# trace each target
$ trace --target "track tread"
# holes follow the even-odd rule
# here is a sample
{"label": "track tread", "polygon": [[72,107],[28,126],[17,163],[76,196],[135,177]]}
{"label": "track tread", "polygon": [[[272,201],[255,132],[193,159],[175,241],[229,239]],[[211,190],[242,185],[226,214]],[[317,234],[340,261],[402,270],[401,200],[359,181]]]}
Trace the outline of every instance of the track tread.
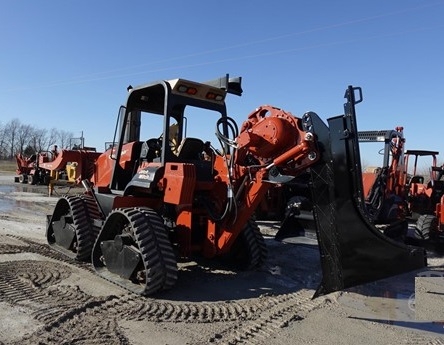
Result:
{"label": "track tread", "polygon": [[437,227],[437,223],[438,221],[435,215],[424,214],[419,217],[416,224],[416,228],[418,233],[419,233],[423,240],[428,240],[430,239],[433,232]]}
{"label": "track tread", "polygon": [[49,227],[48,244],[69,257],[79,261],[90,261],[91,253],[97,233],[92,225],[92,219],[101,217],[97,206],[91,196],[83,195],[64,195],[59,200],[54,211],[51,222],[60,220],[62,216],[71,215],[72,219],[72,226],[75,232],[75,236],[73,248],[67,249],[60,246],[51,239],[52,226]]}
{"label": "track tread", "polygon": [[[160,216],[155,212],[149,208],[137,207],[132,208],[119,208],[112,211],[108,216],[97,239],[93,252],[93,263],[98,273],[107,279],[133,292],[143,295],[150,295],[156,292],[171,288],[175,283],[177,279],[177,262],[163,222]],[[106,240],[112,240],[116,234],[120,234],[125,226],[129,227],[143,262],[145,273],[145,282],[144,286],[134,284],[129,281],[124,281],[107,271],[105,266],[97,260],[101,255],[100,242]]]}

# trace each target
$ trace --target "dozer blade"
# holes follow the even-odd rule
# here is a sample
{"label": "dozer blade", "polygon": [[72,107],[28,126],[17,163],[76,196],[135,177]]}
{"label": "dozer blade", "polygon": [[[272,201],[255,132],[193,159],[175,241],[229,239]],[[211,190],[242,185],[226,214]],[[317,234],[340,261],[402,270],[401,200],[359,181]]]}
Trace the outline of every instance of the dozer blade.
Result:
{"label": "dozer blade", "polygon": [[345,115],[335,117],[328,119],[329,128],[317,117],[312,117],[312,128],[318,139],[322,153],[322,158],[320,162],[310,169],[311,177],[310,185],[314,206],[313,211],[321,258],[321,266],[323,275],[321,283],[316,292],[314,297],[422,268],[427,265],[426,253],[423,248],[408,245],[391,239],[382,233],[369,222],[366,212],[363,195],[361,168],[355,111],[354,89],[350,86],[346,94],[348,101],[345,105]]}

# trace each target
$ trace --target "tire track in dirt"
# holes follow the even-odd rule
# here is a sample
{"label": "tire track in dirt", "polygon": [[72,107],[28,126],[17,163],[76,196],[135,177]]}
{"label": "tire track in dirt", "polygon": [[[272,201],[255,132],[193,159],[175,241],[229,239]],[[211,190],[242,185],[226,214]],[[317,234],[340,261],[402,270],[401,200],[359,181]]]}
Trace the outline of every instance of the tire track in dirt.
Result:
{"label": "tire track in dirt", "polygon": [[249,320],[255,318],[260,312],[268,307],[268,303],[252,302],[253,301],[243,302],[226,301],[220,302],[183,303],[179,302],[175,303],[166,301],[148,300],[141,300],[139,296],[132,297],[125,301],[125,306],[121,312],[122,316],[129,320],[135,320],[140,321],[145,320],[149,321],[188,322],[204,323],[221,322],[244,320]]}
{"label": "tire track in dirt", "polygon": [[88,344],[95,345],[104,344],[117,345],[130,343],[126,336],[123,334],[118,325],[119,315],[107,314],[112,310],[112,306],[118,298],[115,296],[108,296],[100,299],[95,298],[83,303],[78,303],[74,306],[66,311],[60,314],[50,322],[45,325],[31,335],[20,340],[16,345],[23,344]]}
{"label": "tire track in dirt", "polygon": [[34,300],[45,299],[45,295],[44,288],[57,283],[66,278],[70,275],[70,271],[53,262],[44,262],[23,260],[25,261],[16,261],[13,266],[8,262],[0,263],[0,274],[1,278],[0,283],[1,291],[0,300],[12,303],[18,303],[24,300],[30,299]]}
{"label": "tire track in dirt", "polygon": [[310,311],[322,306],[325,300],[324,298],[312,299],[313,291],[304,289],[297,292],[279,296],[273,298],[274,302],[274,306],[263,311],[258,318],[242,324],[241,327],[237,326],[227,331],[223,334],[216,334],[212,340],[212,342],[220,344],[260,344],[264,342],[281,328],[287,326],[290,322],[303,319]]}
{"label": "tire track in dirt", "polygon": [[[46,246],[21,237],[8,235],[0,246],[0,254],[15,254],[27,252],[38,254],[54,261],[16,260],[13,265],[9,262],[0,263],[0,301],[15,305],[20,305],[30,309],[30,315],[44,325],[31,334],[12,344],[66,344],[70,343],[89,344],[131,344],[119,324],[120,320],[139,322],[194,323],[198,324],[217,323],[217,331],[210,336],[196,332],[192,334],[196,344],[212,343],[219,344],[264,344],[268,338],[290,323],[307,317],[310,312],[327,304],[325,297],[312,299],[313,291],[304,289],[293,293],[277,295],[265,295],[247,300],[208,302],[176,302],[143,297],[129,292],[121,297],[113,295],[97,297],[89,295],[76,286],[59,284],[72,275],[75,268],[90,272],[94,272],[90,265],[70,259]],[[415,344],[444,345],[442,341],[419,335],[407,339]]]}
{"label": "tire track in dirt", "polygon": [[[225,322],[251,322],[251,332],[270,332],[273,328],[291,318],[291,307],[297,298],[299,306],[310,298],[305,296],[300,300],[301,294],[296,295],[264,296],[251,300],[212,302],[173,302],[146,298],[130,293],[122,297],[110,296],[98,298],[90,296],[75,286],[57,285],[72,274],[72,268],[67,265],[60,265],[59,261],[83,269],[93,271],[83,263],[69,259],[43,245],[35,243],[24,238],[13,236],[15,240],[22,241],[26,245],[5,245],[0,248],[0,254],[21,252],[25,251],[39,254],[54,260],[56,262],[28,260],[16,261],[14,265],[6,263],[0,264],[0,287],[3,292],[0,300],[15,304],[25,301],[31,301],[34,306],[31,316],[46,325],[27,338],[21,340],[21,344],[44,340],[48,344],[60,343],[68,339],[72,342],[80,342],[93,336],[100,343],[125,343],[125,339],[116,323],[120,319],[133,321],[202,323]],[[259,316],[264,313],[269,316]],[[307,290],[306,295],[311,295]]]}
{"label": "tire track in dirt", "polygon": [[3,254],[17,254],[23,252],[26,247],[27,246],[21,246],[13,245],[5,243],[0,243],[0,253]]}
{"label": "tire track in dirt", "polygon": [[[123,302],[119,312],[124,317],[130,320],[165,321],[184,322],[195,322],[204,323],[224,321],[247,320],[256,317],[257,313],[279,303],[273,298],[257,298],[254,303],[250,300],[242,302],[230,301],[217,302],[187,303],[165,301],[142,297],[133,293],[121,298]],[[60,280],[68,277],[72,273],[68,266],[62,266],[56,263],[33,261],[18,262],[18,266],[11,266],[12,273],[4,276],[17,276],[40,271],[45,272],[46,279],[53,285]],[[32,242],[24,238],[12,236],[16,239],[25,242],[27,246],[19,246],[15,252],[24,250],[44,256],[92,272],[90,265],[67,258],[61,254],[50,249],[46,246]],[[72,299],[76,301],[81,301],[85,299],[84,293],[78,290],[73,292]],[[24,294],[23,299],[41,299],[41,294],[33,291],[34,295]],[[15,280],[9,284],[12,293],[20,283]],[[30,285],[38,285],[37,280],[27,277],[31,281]],[[62,276],[62,267],[64,267],[64,277],[56,281],[55,277]],[[13,250],[14,245],[8,245],[7,252]],[[52,296],[62,293],[59,291],[51,291]],[[10,266],[6,265],[4,269],[8,270]],[[63,300],[70,300],[66,295]],[[0,274],[3,269],[0,264]],[[0,284],[4,281],[0,277]],[[0,250],[0,254],[5,253]]]}
{"label": "tire track in dirt", "polygon": [[50,259],[69,264],[74,266],[94,273],[94,270],[89,263],[78,261],[73,260],[67,257],[61,253],[54,250],[45,244],[41,244],[20,236],[14,235],[0,235],[0,241],[5,242],[9,242],[2,239],[12,239],[16,241],[22,242],[21,244],[5,243],[0,247],[0,254],[9,254],[22,253],[26,252],[38,254]]}

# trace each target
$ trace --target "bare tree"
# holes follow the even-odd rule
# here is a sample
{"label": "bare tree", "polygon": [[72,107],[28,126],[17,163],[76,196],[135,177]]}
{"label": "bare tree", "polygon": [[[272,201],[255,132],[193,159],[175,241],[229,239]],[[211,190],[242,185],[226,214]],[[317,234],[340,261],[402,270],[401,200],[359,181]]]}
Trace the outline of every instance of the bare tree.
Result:
{"label": "bare tree", "polygon": [[6,145],[8,146],[9,152],[9,157],[11,160],[14,156],[17,150],[17,137],[20,125],[21,125],[20,121],[16,118],[8,122],[5,126],[4,134]]}
{"label": "bare tree", "polygon": [[71,150],[70,144],[70,140],[73,136],[73,133],[69,131],[59,130],[58,137],[59,146],[62,148],[70,148]]}
{"label": "bare tree", "polygon": [[7,155],[7,151],[5,139],[4,127],[0,122],[0,159],[5,159]]}
{"label": "bare tree", "polygon": [[47,135],[47,144],[45,148],[44,147],[44,151],[50,151],[50,150],[53,145],[57,145],[58,142],[59,132],[56,128],[51,128],[48,134]]}
{"label": "bare tree", "polygon": [[20,124],[20,125],[17,129],[16,143],[17,147],[16,152],[17,153],[23,154],[23,152],[25,148],[30,142],[33,133],[33,129],[30,125]]}
{"label": "bare tree", "polygon": [[35,129],[32,134],[30,142],[30,146],[34,149],[34,153],[37,153],[47,148],[48,147],[47,130],[45,129]]}
{"label": "bare tree", "polygon": [[0,122],[0,159],[11,159],[18,153],[23,154],[25,149],[30,153],[46,152],[50,151],[55,144],[61,148],[69,148],[74,134],[70,131],[61,130],[54,128],[49,129],[51,130],[35,128],[30,125],[22,124],[19,119],[15,118],[4,125]]}

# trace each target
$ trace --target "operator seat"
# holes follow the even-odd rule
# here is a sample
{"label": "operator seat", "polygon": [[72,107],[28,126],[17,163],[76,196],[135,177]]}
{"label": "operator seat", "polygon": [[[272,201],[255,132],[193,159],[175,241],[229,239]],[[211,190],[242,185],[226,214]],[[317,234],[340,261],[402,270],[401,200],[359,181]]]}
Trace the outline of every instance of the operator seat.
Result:
{"label": "operator seat", "polygon": [[213,169],[212,162],[203,158],[204,144],[203,140],[196,138],[188,137],[184,138],[178,148],[178,154],[176,162],[186,163],[190,163],[194,165],[196,173],[196,181],[209,182],[213,181]]}
{"label": "operator seat", "polygon": [[204,143],[201,139],[189,137],[184,138],[178,148],[178,155],[179,161],[184,160],[202,160],[202,154],[204,147]]}
{"label": "operator seat", "polygon": [[160,157],[161,145],[161,141],[157,138],[151,138],[144,142],[143,143],[141,147],[140,156],[140,163],[143,162],[153,162],[155,159]]}

